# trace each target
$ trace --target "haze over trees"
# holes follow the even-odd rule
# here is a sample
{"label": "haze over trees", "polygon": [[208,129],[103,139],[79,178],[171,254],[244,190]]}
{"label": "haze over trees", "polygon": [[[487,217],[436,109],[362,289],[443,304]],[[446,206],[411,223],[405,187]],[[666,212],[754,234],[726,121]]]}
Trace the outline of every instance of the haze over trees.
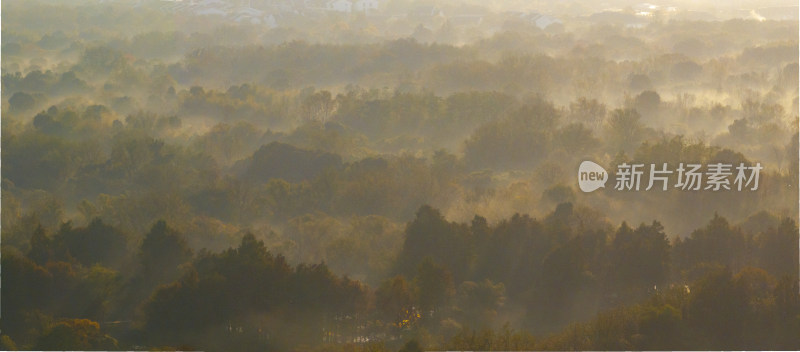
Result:
{"label": "haze over trees", "polygon": [[[776,2],[746,10],[690,2],[644,9],[641,4],[615,1],[616,11],[585,2],[543,4],[464,1],[386,1],[375,11],[345,13],[306,4],[277,1],[228,2],[94,1],[63,2],[42,0],[2,2],[2,285],[0,350],[203,350],[348,351],[489,350],[800,349],[800,298],[798,286],[798,20]],[[612,189],[618,164],[665,164],[674,171],[680,163],[762,165],[758,190],[686,191],[679,188],[627,191]],[[587,194],[577,188],[575,171],[583,160],[593,160],[611,173],[606,187]]]}

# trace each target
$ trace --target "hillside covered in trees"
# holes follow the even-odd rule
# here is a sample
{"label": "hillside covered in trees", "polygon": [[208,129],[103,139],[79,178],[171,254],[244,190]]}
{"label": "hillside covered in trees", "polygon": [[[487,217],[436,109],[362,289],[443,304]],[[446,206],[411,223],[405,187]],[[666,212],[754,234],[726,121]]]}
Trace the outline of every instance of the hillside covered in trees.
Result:
{"label": "hillside covered in trees", "polygon": [[[645,16],[637,4],[615,1],[616,10],[597,10],[590,4],[544,5],[549,15],[470,2],[444,1],[436,8],[423,1],[391,0],[373,12],[349,13],[286,1],[199,2],[193,6],[224,4],[225,15],[201,15],[204,8],[159,1],[3,1],[1,181],[2,274],[0,350],[412,351],[425,350],[800,350],[798,190],[798,19],[773,18],[766,7],[740,17],[732,10],[709,20],[712,8],[657,7]],[[619,164],[663,165],[672,170],[692,163],[734,165],[761,166],[757,189],[688,191],[679,188],[627,191],[613,188]],[[578,166],[588,159],[610,171],[607,187],[585,194],[578,186]],[[265,22],[241,22],[232,13],[262,13]],[[664,184],[681,181],[675,173]]]}

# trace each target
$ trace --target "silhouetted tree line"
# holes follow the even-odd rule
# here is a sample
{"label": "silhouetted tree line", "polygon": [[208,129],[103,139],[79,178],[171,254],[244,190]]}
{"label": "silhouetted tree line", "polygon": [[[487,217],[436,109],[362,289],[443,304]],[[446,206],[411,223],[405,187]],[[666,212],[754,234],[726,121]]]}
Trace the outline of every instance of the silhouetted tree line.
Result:
{"label": "silhouetted tree line", "polygon": [[[317,348],[331,344],[364,343],[391,336],[389,341],[428,336],[425,345],[464,349],[634,349],[733,348],[779,349],[796,347],[800,300],[797,289],[797,225],[788,217],[754,235],[718,216],[686,238],[669,240],[658,222],[631,227],[624,222],[616,228],[604,221],[586,221],[586,210],[564,202],[542,220],[519,214],[491,226],[479,215],[470,223],[448,222],[438,210],[424,205],[405,229],[404,241],[390,276],[375,288],[331,272],[325,263],[290,265],[282,255],[269,252],[263,241],[247,233],[238,246],[216,253],[203,250],[194,255],[182,235],[159,220],[138,244],[123,232],[96,219],[84,228],[65,223],[52,236],[39,226],[31,236],[28,253],[4,246],[3,263],[3,331],[17,346],[98,349],[131,346],[189,346],[213,350],[230,348],[283,350],[293,348]],[[519,331],[495,331],[501,323],[514,320]],[[525,312],[512,320],[511,312]]]}

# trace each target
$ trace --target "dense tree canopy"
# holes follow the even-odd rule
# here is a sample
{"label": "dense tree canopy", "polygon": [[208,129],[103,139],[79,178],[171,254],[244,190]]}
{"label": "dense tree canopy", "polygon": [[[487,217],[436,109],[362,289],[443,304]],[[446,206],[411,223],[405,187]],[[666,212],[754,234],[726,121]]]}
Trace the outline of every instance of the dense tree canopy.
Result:
{"label": "dense tree canopy", "polygon": [[[0,349],[338,351],[503,350],[800,349],[800,296],[798,292],[798,21],[785,9],[739,3],[735,9],[692,2],[666,7],[584,2],[488,3],[477,1],[379,1],[379,9],[347,14],[321,8],[313,1],[73,2],[3,1],[2,72],[2,183],[2,287]],[[678,188],[680,165],[718,163],[746,167],[761,166],[757,189],[689,190]],[[608,183],[594,192],[581,192],[575,175],[582,161],[592,161],[607,170]],[[622,164],[643,164],[642,191],[620,190],[613,187]],[[672,170],[661,187],[648,190],[650,164]]]}

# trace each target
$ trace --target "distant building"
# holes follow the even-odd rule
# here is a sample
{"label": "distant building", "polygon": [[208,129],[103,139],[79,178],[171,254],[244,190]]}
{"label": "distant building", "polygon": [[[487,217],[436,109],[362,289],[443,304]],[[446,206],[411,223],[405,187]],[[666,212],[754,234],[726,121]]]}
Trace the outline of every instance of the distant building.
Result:
{"label": "distant building", "polygon": [[457,27],[464,26],[477,26],[483,24],[484,16],[488,14],[484,9],[465,6],[461,6],[463,7],[451,9],[445,16],[449,24]]}
{"label": "distant building", "polygon": [[332,11],[349,13],[352,12],[353,7],[353,3],[348,0],[330,0],[326,5],[326,9]]}
{"label": "distant building", "polygon": [[274,16],[270,14],[271,15],[260,17],[244,15],[240,15],[234,18],[234,21],[238,23],[247,23],[257,25],[265,25],[271,28],[277,28],[277,22]]}
{"label": "distant building", "polygon": [[562,20],[545,15],[537,13],[531,13],[528,17],[529,21],[540,29],[544,29],[551,25],[556,24],[562,24]]}
{"label": "distant building", "polygon": [[635,15],[645,17],[652,17],[660,8],[660,6],[654,4],[648,3],[641,3],[633,6],[632,8],[635,14]]}
{"label": "distant building", "polygon": [[767,20],[792,20],[797,21],[799,17],[798,14],[798,6],[787,6],[785,7],[768,7],[760,8],[753,11],[758,14],[758,15]]}
{"label": "distant building", "polygon": [[201,6],[229,6],[229,4],[221,0],[204,0],[197,2],[192,2],[198,4]]}
{"label": "distant building", "polygon": [[201,16],[224,16],[228,15],[228,12],[232,5],[223,1],[219,0],[202,0],[204,1],[192,2],[190,6],[191,11],[196,15]]}
{"label": "distant building", "polygon": [[378,1],[376,0],[359,0],[355,2],[354,7],[356,12],[365,12],[374,11],[378,9]]}
{"label": "distant building", "polygon": [[444,15],[443,11],[435,6],[430,5],[426,6],[420,6],[416,8],[409,13],[409,17],[421,18],[440,17]]}
{"label": "distant building", "polygon": [[263,24],[273,28],[277,28],[277,22],[274,15],[265,13],[265,12],[248,6],[246,7],[241,7],[234,10],[229,16],[237,23],[246,23],[259,25]]}
{"label": "distant building", "polygon": [[588,20],[596,23],[606,23],[622,25],[629,28],[642,28],[648,25],[650,20],[648,17],[638,16],[634,14],[621,11],[615,11],[608,10],[601,12],[589,15]]}
{"label": "distant building", "polygon": [[209,16],[214,15],[219,16],[223,16],[227,15],[227,12],[221,9],[212,7],[210,8],[203,8],[197,9],[194,13],[199,16]]}
{"label": "distant building", "polygon": [[535,22],[538,27],[542,29],[549,27],[550,25],[557,24],[562,24],[562,21],[558,19],[553,18],[546,16],[540,16],[542,17],[538,18]]}
{"label": "distant building", "polygon": [[447,18],[447,22],[451,25],[459,27],[464,26],[476,26],[480,25],[483,21],[483,16],[479,15],[455,15]]}
{"label": "distant building", "polygon": [[253,7],[241,7],[234,10],[233,13],[236,16],[241,16],[260,17],[262,16],[264,12],[260,10],[252,8]]}

